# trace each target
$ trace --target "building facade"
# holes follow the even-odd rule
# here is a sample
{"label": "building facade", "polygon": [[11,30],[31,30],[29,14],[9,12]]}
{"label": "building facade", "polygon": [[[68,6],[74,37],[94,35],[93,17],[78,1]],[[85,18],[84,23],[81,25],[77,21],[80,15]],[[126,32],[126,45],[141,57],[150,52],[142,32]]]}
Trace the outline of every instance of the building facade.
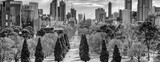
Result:
{"label": "building facade", "polygon": [[108,4],[108,17],[111,18],[112,18],[112,3],[110,1]]}
{"label": "building facade", "polygon": [[14,26],[20,26],[20,28],[22,24],[21,21],[21,11],[22,1],[6,0],[8,1],[1,1],[0,4],[0,9],[1,7],[0,11],[0,15],[2,16],[0,16],[1,26],[2,28]]}
{"label": "building facade", "polygon": [[106,17],[106,13],[104,9],[103,8],[99,8],[95,10],[95,14],[96,18],[95,19],[99,22],[104,22]]}
{"label": "building facade", "polygon": [[132,11],[132,0],[125,0],[125,9],[128,9]]}
{"label": "building facade", "polygon": [[52,19],[57,20],[58,18],[58,6],[57,2],[58,4],[57,0],[53,0],[50,4],[50,15],[54,18]]}
{"label": "building facade", "polygon": [[122,12],[122,23],[126,26],[130,26],[131,21],[130,17],[131,13],[130,10],[126,9],[125,8]]}
{"label": "building facade", "polygon": [[148,16],[150,11],[152,7],[152,0],[138,0],[138,4],[137,8],[138,6],[137,12],[138,10],[138,21],[145,21]]}
{"label": "building facade", "polygon": [[61,1],[60,2],[60,15],[61,21],[65,21],[66,18],[65,14],[66,16],[66,4],[63,0]]}
{"label": "building facade", "polygon": [[82,14],[78,14],[78,16],[79,22],[83,20],[83,15]]}
{"label": "building facade", "polygon": [[28,5],[22,5],[22,10],[20,11],[22,11],[21,15],[22,19],[21,17],[22,23],[22,27],[26,27],[24,26],[27,25],[28,20],[29,22],[33,21],[30,19],[32,18],[31,15],[33,11],[32,6]]}

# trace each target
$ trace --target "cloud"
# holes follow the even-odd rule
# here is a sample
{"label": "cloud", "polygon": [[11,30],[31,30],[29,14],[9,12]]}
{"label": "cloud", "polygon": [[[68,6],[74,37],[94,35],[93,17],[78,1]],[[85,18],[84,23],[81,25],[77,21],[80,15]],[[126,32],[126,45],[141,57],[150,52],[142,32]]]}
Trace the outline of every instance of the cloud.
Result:
{"label": "cloud", "polygon": [[99,4],[93,3],[74,3],[72,4],[78,6],[91,7],[104,7],[104,6]]}

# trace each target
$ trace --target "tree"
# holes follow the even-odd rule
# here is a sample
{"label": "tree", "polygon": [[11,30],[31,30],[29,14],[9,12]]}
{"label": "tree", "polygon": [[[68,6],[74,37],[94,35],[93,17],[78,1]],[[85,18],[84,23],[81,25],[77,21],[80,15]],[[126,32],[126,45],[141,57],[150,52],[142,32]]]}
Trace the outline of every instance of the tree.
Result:
{"label": "tree", "polygon": [[42,38],[45,34],[45,32],[42,28],[41,30],[37,31],[37,36],[42,36]]}
{"label": "tree", "polygon": [[129,51],[128,52],[128,56],[132,56],[137,57],[138,61],[139,62],[140,62],[141,56],[143,56],[144,52],[146,48],[147,47],[143,44],[141,44],[140,42],[138,43],[133,44],[133,45]]}
{"label": "tree", "polygon": [[[90,35],[88,41],[89,39],[88,43],[90,48],[90,52],[93,53],[95,53],[99,55],[101,51],[100,52],[101,48],[102,41],[105,37],[105,33],[94,33],[96,34],[92,34]],[[108,43],[107,41],[106,43]]]}
{"label": "tree", "polygon": [[69,49],[70,49],[70,45],[69,41],[68,36],[67,34],[64,34],[64,38],[66,42],[66,44],[68,48]]}
{"label": "tree", "polygon": [[158,54],[160,54],[160,43],[159,43],[156,48],[157,51],[158,49]]}
{"label": "tree", "polygon": [[1,42],[1,58],[2,62],[6,59],[11,58],[9,55],[12,51],[12,47],[14,46],[15,42],[11,39],[7,37],[3,37],[5,38],[2,38],[0,42]]}
{"label": "tree", "polygon": [[66,41],[65,43],[64,39],[62,35],[60,38],[60,40],[62,47],[62,51],[63,49],[62,53],[63,51],[62,55],[64,58],[66,54],[68,49],[66,45]]}
{"label": "tree", "polygon": [[41,39],[39,37],[38,43],[36,47],[35,56],[36,57],[35,62],[42,62],[44,58],[44,54],[42,50]]}
{"label": "tree", "polygon": [[115,45],[113,55],[113,60],[110,62],[121,62],[121,58],[122,58],[120,55],[119,50],[117,45]]}
{"label": "tree", "polygon": [[101,53],[100,57],[100,61],[103,62],[108,62],[109,56],[109,52],[107,50],[105,40],[103,40],[102,45]]}
{"label": "tree", "polygon": [[89,53],[89,49],[86,36],[84,35],[82,35],[82,36],[79,48],[80,50],[79,51],[79,55],[81,60],[86,62],[90,60]]}
{"label": "tree", "polygon": [[29,62],[30,61],[29,57],[30,55],[30,51],[29,53],[27,41],[25,38],[23,45],[21,53],[21,62]]}
{"label": "tree", "polygon": [[12,50],[13,53],[12,53],[14,57],[15,62],[18,62],[20,58],[21,51],[22,47],[22,43],[23,43],[21,38],[18,34],[13,32],[13,35],[9,36],[9,38],[13,40],[15,44],[14,44],[12,48],[13,52]]}
{"label": "tree", "polygon": [[149,19],[147,19],[143,24],[139,26],[139,33],[137,34],[142,35],[143,39],[144,37],[143,43],[147,46],[148,52],[148,61],[150,59],[149,50],[150,52],[150,47],[153,42],[150,41],[155,40],[153,41],[158,40],[159,40],[158,37],[159,39],[158,34],[159,36],[159,31],[157,27],[157,25],[156,27],[153,23],[153,20]]}
{"label": "tree", "polygon": [[59,38],[57,38],[57,42],[56,43],[54,52],[55,60],[56,61],[60,62],[60,60],[61,62],[63,58],[62,53],[62,46]]}

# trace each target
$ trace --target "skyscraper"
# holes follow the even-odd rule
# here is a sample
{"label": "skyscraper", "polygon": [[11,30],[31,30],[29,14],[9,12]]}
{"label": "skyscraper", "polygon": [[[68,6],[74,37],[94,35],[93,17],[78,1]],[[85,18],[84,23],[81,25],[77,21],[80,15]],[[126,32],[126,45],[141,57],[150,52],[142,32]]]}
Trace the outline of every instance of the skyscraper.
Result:
{"label": "skyscraper", "polygon": [[53,0],[50,4],[50,14],[53,18],[53,20],[57,20],[58,18],[58,11],[57,0]]}
{"label": "skyscraper", "polygon": [[39,15],[43,15],[43,9],[38,9],[38,13]]}
{"label": "skyscraper", "polygon": [[95,18],[97,21],[101,22],[105,21],[106,15],[106,13],[104,9],[103,8],[99,8],[95,10],[95,14],[96,18]]}
{"label": "skyscraper", "polygon": [[83,15],[82,14],[78,14],[78,16],[79,22],[83,20]]}
{"label": "skyscraper", "polygon": [[1,23],[0,21],[1,24],[0,24],[2,28],[14,26],[21,26],[21,9],[22,1],[6,0],[8,1],[1,1],[0,4],[1,8],[0,6],[0,12],[1,10],[0,15],[1,13],[0,19]]}
{"label": "skyscraper", "polygon": [[22,10],[21,15],[22,19],[21,17],[22,23],[22,27],[25,27],[28,21],[31,21],[31,15],[33,11],[32,6],[30,5],[22,5],[22,9],[21,12]]}
{"label": "skyscraper", "polygon": [[110,1],[108,4],[108,17],[111,18],[112,18],[112,3]]}
{"label": "skyscraper", "polygon": [[137,12],[138,10],[138,21],[145,21],[148,16],[150,11],[152,7],[152,0],[138,0],[138,4],[137,8],[138,6]]}
{"label": "skyscraper", "polygon": [[60,2],[60,15],[61,21],[65,21],[65,20],[66,16],[65,18],[66,10],[66,3],[62,0]]}
{"label": "skyscraper", "polygon": [[36,2],[29,2],[29,5],[32,6],[33,11],[31,15],[31,19],[33,20],[37,20],[38,18],[38,3]]}
{"label": "skyscraper", "polygon": [[132,0],[125,0],[125,9],[128,9],[132,11]]}
{"label": "skyscraper", "polygon": [[76,21],[76,10],[73,8],[71,8],[71,17],[75,19]]}

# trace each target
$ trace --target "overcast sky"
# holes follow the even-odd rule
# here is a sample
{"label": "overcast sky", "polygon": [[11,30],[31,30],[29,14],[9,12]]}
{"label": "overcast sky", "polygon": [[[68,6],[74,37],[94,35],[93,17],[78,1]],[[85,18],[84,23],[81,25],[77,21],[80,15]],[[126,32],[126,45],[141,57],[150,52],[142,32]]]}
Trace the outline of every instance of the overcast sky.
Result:
{"label": "overcast sky", "polygon": [[[113,7],[112,11],[114,12],[118,12],[119,9],[124,9],[124,0],[65,0],[66,2],[66,6],[67,4],[66,9],[67,7],[67,12],[69,12],[72,5],[77,11],[77,14],[82,13],[82,14],[86,14],[86,18],[90,18],[94,19],[95,17],[95,9],[98,8],[104,8],[108,14],[108,2],[112,2]],[[28,4],[28,2],[38,2],[39,4],[39,8],[44,10],[44,13],[49,14],[50,12],[50,4],[52,0],[14,0],[17,1],[23,1],[23,4]],[[153,0],[153,6],[155,6],[160,7],[160,0]],[[136,11],[137,7],[137,0],[133,0],[132,5],[133,3],[133,10]]]}

